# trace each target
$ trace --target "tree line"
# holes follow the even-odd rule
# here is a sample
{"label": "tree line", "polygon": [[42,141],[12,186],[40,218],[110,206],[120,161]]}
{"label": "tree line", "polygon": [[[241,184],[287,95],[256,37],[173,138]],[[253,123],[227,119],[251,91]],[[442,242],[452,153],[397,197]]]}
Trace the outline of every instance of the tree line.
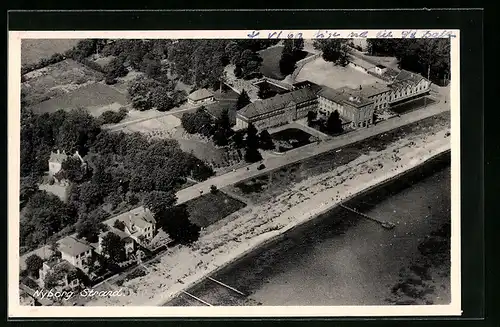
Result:
{"label": "tree line", "polygon": [[397,58],[400,68],[418,73],[426,77],[429,75],[431,81],[439,82],[445,79],[450,79],[450,39],[368,39],[368,51],[371,55],[388,56],[393,56]]}

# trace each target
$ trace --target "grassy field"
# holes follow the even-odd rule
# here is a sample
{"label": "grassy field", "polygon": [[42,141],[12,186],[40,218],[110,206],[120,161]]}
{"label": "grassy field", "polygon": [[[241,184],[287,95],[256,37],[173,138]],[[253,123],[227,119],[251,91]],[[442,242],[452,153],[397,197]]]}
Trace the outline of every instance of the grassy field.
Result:
{"label": "grassy field", "polygon": [[63,53],[71,48],[76,45],[79,40],[77,39],[25,39],[21,41],[21,65],[37,63],[40,59],[49,57],[56,53]]}
{"label": "grassy field", "polygon": [[32,106],[31,107],[32,110],[37,113],[54,112],[60,109],[67,110],[71,110],[77,108],[86,108],[95,115],[99,115],[106,110],[116,110],[120,107],[128,104],[127,97],[110,86],[99,83],[93,83],[81,87],[71,91],[63,95],[55,97]]}
{"label": "grassy field", "polygon": [[93,70],[70,59],[68,59],[41,69],[33,71],[24,75],[25,81],[21,86],[22,91],[25,96],[25,99],[29,106],[60,96],[66,95],[74,90],[94,82],[100,81],[104,78],[102,74]]}
{"label": "grassy field", "polygon": [[276,170],[237,184],[233,186],[227,186],[228,190],[249,199],[255,203],[266,201],[270,199],[274,196],[282,193],[289,186],[311,177],[327,172],[352,161],[359,157],[372,151],[379,151],[386,148],[389,144],[404,137],[408,134],[416,135],[438,130],[444,126],[449,125],[450,118],[449,113],[444,113],[403,127],[387,133],[382,134],[342,148],[338,153],[336,150],[319,155],[300,162],[289,165]]}
{"label": "grassy field", "polygon": [[320,57],[304,65],[300,72],[296,78],[297,82],[308,80],[317,84],[327,86],[335,89],[347,86],[353,88],[359,88],[360,85],[366,85],[381,81],[373,76],[356,70],[350,67],[345,67],[335,66],[332,62],[327,62]]}
{"label": "grassy field", "polygon": [[206,227],[245,207],[245,204],[219,191],[214,194],[208,193],[187,202],[185,204],[190,215],[190,221],[201,227]]}
{"label": "grassy field", "polygon": [[[263,50],[259,52],[260,55],[263,60],[260,71],[264,76],[280,80],[284,79],[285,77],[281,72],[279,66],[279,61],[280,61],[283,49],[283,46],[275,46]],[[309,53],[302,50],[297,59],[297,61],[313,54]]]}

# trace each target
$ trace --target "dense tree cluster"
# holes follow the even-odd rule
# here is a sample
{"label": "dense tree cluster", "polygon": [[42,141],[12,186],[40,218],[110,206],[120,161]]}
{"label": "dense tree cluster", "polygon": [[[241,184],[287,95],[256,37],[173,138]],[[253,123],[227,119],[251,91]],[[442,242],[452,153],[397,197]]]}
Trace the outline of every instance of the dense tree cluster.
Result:
{"label": "dense tree cluster", "polygon": [[184,91],[175,90],[175,84],[171,81],[168,83],[161,83],[155,80],[140,76],[133,81],[129,86],[128,91],[128,95],[134,108],[140,110],[148,110],[154,108],[160,111],[167,111],[181,104],[185,99],[187,95]]}
{"label": "dense tree cluster", "polygon": [[284,39],[284,45],[281,58],[279,64],[281,73],[284,75],[288,75],[292,73],[295,69],[295,65],[298,59],[300,51],[302,51],[304,44],[303,39]]}
{"label": "dense tree cluster", "polygon": [[[176,141],[168,140],[151,140],[139,133],[130,134],[101,131],[97,120],[84,111],[77,110],[69,112],[61,111],[50,114],[34,115],[27,111],[21,116],[21,184],[20,197],[22,201],[21,226],[21,245],[24,250],[32,249],[48,241],[50,237],[67,227],[75,226],[80,236],[94,241],[98,233],[97,222],[103,221],[109,215],[101,208],[111,205],[107,210],[115,210],[119,205],[134,206],[155,197],[149,193],[162,194],[174,192],[184,183],[187,176],[202,181],[213,175],[213,170],[202,161],[191,154],[183,152]],[[57,149],[66,150],[67,154],[77,148],[87,164],[87,169],[82,171],[81,160],[69,156],[62,166],[66,178],[73,182],[70,188],[68,202],[64,203],[56,196],[38,190],[38,180],[48,168],[48,161],[51,151]]]}
{"label": "dense tree cluster", "polygon": [[20,221],[20,246],[29,248],[30,249],[35,247],[41,243],[46,243],[50,237],[61,230],[65,227],[75,223],[76,216],[73,210],[56,196],[43,191],[38,191],[29,199],[21,214]]}
{"label": "dense tree cluster", "polygon": [[337,65],[346,66],[349,62],[349,48],[347,43],[347,39],[316,39],[313,43],[314,47],[322,52],[322,58],[326,61],[332,62]]}
{"label": "dense tree cluster", "polygon": [[198,239],[200,232],[200,227],[192,223],[189,219],[189,213],[185,204],[172,207],[164,211],[157,214],[158,220],[158,226],[168,233],[173,240],[182,244],[188,244]]}
{"label": "dense tree cluster", "polygon": [[211,116],[207,113],[206,108],[202,106],[194,112],[187,112],[182,115],[181,120],[181,124],[185,131],[190,134],[199,134],[209,137],[213,132],[213,120]]}
{"label": "dense tree cluster", "polygon": [[100,116],[98,120],[100,124],[116,124],[120,122],[127,116],[128,110],[125,108],[120,108],[118,112],[117,112],[110,110],[103,112]]}
{"label": "dense tree cluster", "polygon": [[427,77],[430,68],[430,79],[433,81],[439,81],[445,79],[450,79],[450,43],[449,39],[429,39],[368,39],[368,52],[373,55],[389,56],[393,56],[398,59],[400,68],[405,69],[419,73]]}
{"label": "dense tree cluster", "polygon": [[326,125],[326,132],[330,133],[331,134],[337,134],[342,132],[343,130],[342,123],[339,112],[336,109],[335,111],[331,113],[327,120]]}
{"label": "dense tree cluster", "polygon": [[241,93],[239,94],[236,105],[236,110],[242,109],[242,108],[251,103],[250,99],[247,92],[243,89]]}

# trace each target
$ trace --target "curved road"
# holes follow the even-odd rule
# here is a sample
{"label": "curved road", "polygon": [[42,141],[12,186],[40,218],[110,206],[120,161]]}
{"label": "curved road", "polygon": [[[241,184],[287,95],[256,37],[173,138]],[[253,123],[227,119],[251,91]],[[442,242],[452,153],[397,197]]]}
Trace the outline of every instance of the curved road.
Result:
{"label": "curved road", "polygon": [[[200,190],[204,193],[209,192],[211,185],[215,185],[219,189],[262,174],[289,164],[333,150],[362,140],[412,123],[450,110],[449,104],[445,104],[439,101],[430,106],[381,122],[369,128],[358,129],[335,138],[318,144],[314,143],[289,151],[282,156],[270,157],[264,160],[222,175],[213,177],[190,187],[177,191],[178,205],[200,196]],[[262,162],[267,168],[260,170],[256,169]]]}

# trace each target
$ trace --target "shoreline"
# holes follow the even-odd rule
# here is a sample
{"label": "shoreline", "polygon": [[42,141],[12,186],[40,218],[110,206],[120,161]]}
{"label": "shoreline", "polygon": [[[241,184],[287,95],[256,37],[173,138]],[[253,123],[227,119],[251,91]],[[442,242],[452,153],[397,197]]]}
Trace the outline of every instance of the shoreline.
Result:
{"label": "shoreline", "polygon": [[[373,151],[345,165],[295,184],[268,202],[238,211],[229,219],[224,219],[200,235],[200,239],[190,247],[175,247],[157,263],[147,270],[153,270],[146,276],[131,280],[123,285],[129,295],[121,298],[98,299],[85,304],[91,306],[118,305],[160,306],[168,302],[185,290],[197,285],[207,277],[215,273],[274,239],[330,210],[341,202],[350,200],[416,168],[434,157],[450,151],[451,145],[446,134],[449,128],[443,128],[438,131],[396,141],[382,151]],[[117,285],[107,285],[113,289]]]}
{"label": "shoreline", "polygon": [[318,211],[310,214],[307,218],[298,220],[297,223],[288,225],[282,229],[278,233],[255,244],[245,251],[237,255],[228,261],[223,265],[216,268],[209,272],[198,280],[190,284],[186,284],[186,288],[171,295],[162,303],[155,303],[155,305],[165,306],[184,291],[188,291],[193,288],[195,288],[205,281],[206,277],[212,277],[240,261],[251,255],[256,251],[269,245],[297,229],[301,228],[308,223],[310,223],[318,218],[339,207],[340,204],[347,204],[350,202],[355,202],[371,193],[399,179],[404,178],[408,175],[414,173],[428,165],[430,165],[437,161],[441,160],[450,155],[452,149],[446,149],[425,159],[421,162],[395,174],[383,180],[368,186],[340,201],[341,202],[334,201]]}

